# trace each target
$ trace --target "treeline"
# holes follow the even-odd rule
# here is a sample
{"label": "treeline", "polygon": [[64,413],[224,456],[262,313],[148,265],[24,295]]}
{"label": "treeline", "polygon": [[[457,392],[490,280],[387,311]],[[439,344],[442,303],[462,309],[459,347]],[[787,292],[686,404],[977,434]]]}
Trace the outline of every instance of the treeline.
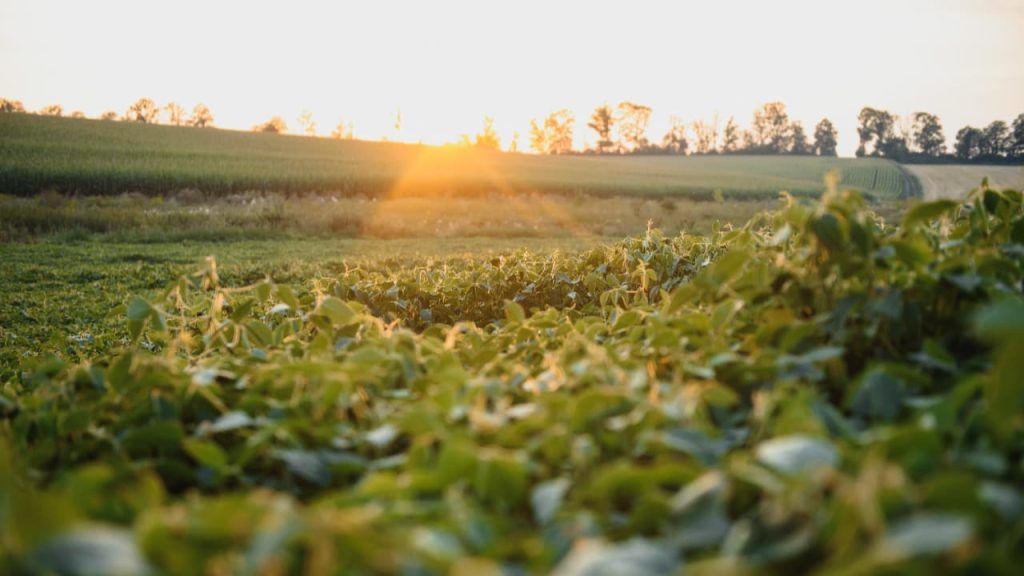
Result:
{"label": "treeline", "polygon": [[[163,106],[158,106],[155,101],[149,98],[140,98],[127,109],[123,115],[113,111],[107,111],[101,114],[97,119],[112,121],[123,121],[153,124],[161,123],[178,126],[209,127],[213,125],[214,118],[209,108],[201,103],[194,106],[190,116],[182,106],[175,102],[170,102]],[[82,111],[75,111],[65,114],[64,108],[59,103],[43,107],[35,113],[40,115],[77,118],[87,118]],[[28,113],[21,101],[4,98],[0,98],[0,113]]]}
{"label": "treeline", "polygon": [[1024,113],[1020,114],[1011,124],[1001,120],[994,121],[982,128],[967,126],[961,128],[956,135],[953,150],[948,150],[942,124],[937,115],[919,111],[904,119],[887,111],[865,106],[858,116],[859,145],[856,153],[857,157],[870,156],[889,158],[900,162],[921,163],[964,162],[989,163],[1015,163],[1024,161]]}
{"label": "treeline", "polygon": [[594,109],[586,126],[598,136],[595,144],[580,151],[573,149],[575,118],[571,111],[565,109],[552,113],[542,120],[532,120],[530,130],[530,148],[537,153],[548,154],[582,153],[587,154],[699,154],[778,154],[836,156],[837,132],[831,121],[825,117],[815,127],[812,141],[800,122],[790,120],[784,104],[780,102],[769,102],[755,110],[750,128],[742,129],[732,116],[720,127],[717,117],[712,121],[696,120],[688,123],[678,116],[671,117],[669,128],[659,141],[651,141],[648,137],[648,127],[652,111],[649,106],[627,101],[619,104],[614,108],[604,105]]}
{"label": "treeline", "polygon": [[[742,129],[732,116],[721,127],[717,119],[687,121],[672,115],[667,132],[659,139],[651,141],[647,135],[653,108],[627,100],[614,107],[604,104],[591,113],[586,126],[596,137],[595,144],[579,149],[574,147],[576,118],[571,110],[562,109],[530,122],[529,148],[539,154],[664,154],[687,155],[741,154],[837,156],[838,133],[828,117],[818,121],[810,138],[801,122],[791,120],[782,101],[765,103],[754,111],[750,126]],[[858,157],[880,157],[906,163],[1024,163],[1024,113],[1011,122],[997,120],[982,128],[965,126],[957,132],[953,149],[949,151],[940,117],[927,112],[918,112],[902,117],[885,110],[865,106],[858,115]],[[160,107],[150,98],[139,98],[122,116],[110,110],[101,115],[100,119],[205,127],[213,125],[213,115],[205,105],[197,103],[189,117],[175,101]],[[493,118],[485,117],[483,130],[472,138],[464,134],[459,144],[492,150],[501,149],[501,142],[493,127]],[[253,132],[288,133],[288,125],[279,115],[252,127]],[[301,133],[317,136],[317,126],[310,112],[305,111],[297,118]],[[354,139],[353,123],[340,122],[330,135],[334,138]],[[27,112],[20,101],[0,98],[0,112],[21,113]],[[42,115],[64,116],[64,109],[59,105],[49,105],[36,112]],[[507,150],[519,151],[519,134],[515,133]],[[399,112],[394,125],[396,135],[401,129],[402,119]],[[84,113],[75,111],[69,117],[85,117]]]}
{"label": "treeline", "polygon": [[[213,126],[214,118],[209,108],[203,104],[197,104],[192,110],[191,115],[187,115],[186,110],[176,102],[171,102],[161,107],[152,98],[140,98],[128,108],[123,115],[113,111],[106,111],[96,119],[115,121],[123,121],[180,126],[207,127]],[[279,116],[274,116],[267,121],[253,126],[252,132],[285,133],[289,130],[287,123]],[[87,118],[82,111],[74,111],[66,114],[63,106],[56,104],[43,107],[34,113],[40,115],[77,118]],[[317,136],[317,125],[308,111],[304,111],[297,119],[303,134]],[[19,100],[0,98],[0,113],[30,113]],[[339,122],[330,137],[349,139],[354,138],[353,123]]]}
{"label": "treeline", "polygon": [[[668,130],[659,141],[650,141],[647,135],[652,108],[633,102],[623,102],[614,107],[604,105],[594,110],[587,125],[598,137],[596,145],[580,150],[574,148],[575,115],[567,109],[557,111],[540,120],[532,120],[529,133],[529,147],[535,152],[545,154],[779,154],[836,156],[837,132],[829,118],[823,119],[815,126],[812,141],[799,121],[791,121],[782,102],[766,103],[755,111],[749,128],[743,130],[731,116],[722,127],[717,120],[685,122],[682,118],[673,116]],[[173,102],[159,108],[151,98],[140,98],[122,116],[112,111],[102,114],[101,119],[153,123],[163,122],[173,125],[211,126],[214,118],[205,105],[197,105],[188,119],[182,107]],[[501,150],[501,142],[493,127],[493,118],[486,117],[481,132],[473,136],[463,135],[458,144],[491,150]],[[255,132],[286,133],[290,128],[281,116],[275,116],[252,127]],[[305,111],[297,118],[301,133],[312,136],[319,134],[311,112]],[[353,123],[340,122],[330,135],[334,138],[354,139]],[[27,112],[20,101],[0,99],[0,112]],[[52,105],[39,110],[39,114],[61,116],[65,113],[60,105]],[[519,134],[515,132],[507,149],[513,152],[519,151]],[[401,129],[402,121],[400,112],[396,117],[394,127],[396,135]],[[81,112],[73,112],[71,117],[85,117]]]}

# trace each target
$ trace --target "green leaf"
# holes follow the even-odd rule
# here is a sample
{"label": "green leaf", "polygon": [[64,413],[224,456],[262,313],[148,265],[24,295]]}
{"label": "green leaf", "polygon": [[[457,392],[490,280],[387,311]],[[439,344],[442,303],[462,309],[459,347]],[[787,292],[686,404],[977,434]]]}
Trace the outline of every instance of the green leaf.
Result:
{"label": "green leaf", "polygon": [[1021,416],[1024,405],[1024,365],[1024,301],[1017,299],[1005,299],[984,308],[975,315],[974,322],[975,332],[983,339],[991,343],[996,347],[994,364],[984,380],[984,396],[989,414],[989,420],[1000,435],[1007,436],[1012,430],[1024,427],[1024,420]]}
{"label": "green leaf", "polygon": [[570,480],[566,478],[558,478],[538,484],[532,491],[530,499],[534,517],[537,522],[542,525],[550,523],[561,506],[565,496],[571,485]]}
{"label": "green leaf", "polygon": [[675,573],[678,566],[676,555],[656,544],[640,537],[620,544],[613,544],[600,540],[591,540],[578,543],[562,560],[555,569],[554,574],[558,576],[597,576],[617,574],[629,574],[633,576],[655,576]]}
{"label": "green leaf", "polygon": [[344,326],[349,324],[355,319],[356,314],[350,306],[341,300],[334,297],[326,297],[319,305],[317,309],[317,313],[328,317],[335,326]]}
{"label": "green leaf", "polygon": [[515,322],[520,323],[524,322],[526,318],[525,311],[521,305],[512,301],[506,301],[504,307],[506,320],[510,322]]}
{"label": "green leaf", "polygon": [[129,321],[142,321],[148,318],[153,311],[153,309],[150,303],[141,297],[135,296],[129,301],[126,314]]}
{"label": "green leaf", "polygon": [[992,343],[1001,343],[1017,339],[1024,338],[1024,300],[1008,298],[985,307],[975,314],[974,321],[974,327],[977,334],[984,339]]}
{"label": "green leaf", "polygon": [[959,203],[952,200],[943,199],[927,202],[922,202],[915,205],[908,210],[904,216],[902,223],[903,227],[907,229],[911,229],[921,224],[930,222],[951,211],[959,207]]}
{"label": "green leaf", "polygon": [[251,299],[246,299],[235,305],[231,313],[231,319],[236,322],[240,322],[251,314],[255,304],[255,300]]}
{"label": "green leaf", "polygon": [[729,445],[724,439],[713,439],[701,431],[694,429],[675,428],[663,433],[662,438],[664,444],[674,449],[688,454],[705,466],[714,466],[728,449]]}
{"label": "green leaf", "polygon": [[299,301],[290,287],[286,285],[279,285],[275,287],[277,297],[285,304],[289,306],[292,310],[297,311],[301,308]]}
{"label": "green leaf", "polygon": [[167,451],[176,449],[180,446],[184,436],[181,425],[178,421],[163,420],[140,426],[127,431],[122,439],[122,444],[130,453],[140,453],[152,450]]}
{"label": "green leaf", "polygon": [[134,539],[132,532],[100,526],[86,526],[60,535],[46,542],[31,554],[31,562],[39,571],[75,575],[92,575],[133,576],[149,574],[151,571]]}
{"label": "green leaf", "polygon": [[930,513],[915,515],[895,523],[888,528],[882,544],[885,550],[902,558],[939,554],[949,551],[966,542],[972,535],[973,529],[969,521],[963,517],[947,514]]}
{"label": "green leaf", "polygon": [[933,258],[933,253],[930,247],[919,239],[911,240],[899,240],[892,242],[891,246],[895,251],[897,256],[906,264],[912,266],[921,266],[929,264]]}
{"label": "green leaf", "polygon": [[834,214],[827,212],[813,219],[811,223],[812,229],[815,235],[821,243],[831,252],[838,252],[842,249],[844,242],[844,235],[840,221]]}
{"label": "green leaf", "polygon": [[256,425],[256,421],[246,413],[241,411],[232,411],[223,414],[210,424],[208,428],[209,432],[214,433],[219,433],[232,431]]}
{"label": "green leaf", "polygon": [[519,459],[510,454],[494,451],[488,451],[481,455],[478,461],[473,482],[474,491],[482,501],[503,510],[513,510],[524,502],[527,490],[527,475],[525,467]]}
{"label": "green leaf", "polygon": [[898,378],[881,369],[876,368],[871,370],[860,379],[860,383],[852,401],[852,407],[855,412],[861,415],[888,422],[893,421],[902,409],[903,400],[905,395],[903,382]]}
{"label": "green leaf", "polygon": [[725,494],[727,483],[723,474],[718,471],[710,471],[687,484],[671,500],[672,525],[670,541],[683,550],[703,549],[719,545],[726,536],[732,524],[726,513]]}
{"label": "green leaf", "polygon": [[839,453],[831,443],[821,439],[798,435],[793,435],[768,440],[758,445],[756,451],[757,458],[760,462],[777,471],[787,474],[794,475],[825,467],[835,467],[839,461]]}
{"label": "green leaf", "polygon": [[218,472],[222,472],[227,468],[228,462],[228,458],[220,446],[213,442],[188,439],[184,443],[185,451],[198,463]]}
{"label": "green leaf", "polygon": [[289,472],[302,479],[319,486],[328,486],[331,480],[331,472],[326,462],[314,451],[298,449],[282,449],[274,451],[274,455],[285,464]]}
{"label": "green leaf", "polygon": [[737,276],[744,266],[750,260],[750,254],[747,250],[737,249],[733,249],[716,259],[712,264],[704,276],[714,286],[720,286],[728,283]]}
{"label": "green leaf", "polygon": [[623,330],[631,327],[639,323],[643,317],[639,311],[633,310],[618,313],[612,328],[613,331]]}

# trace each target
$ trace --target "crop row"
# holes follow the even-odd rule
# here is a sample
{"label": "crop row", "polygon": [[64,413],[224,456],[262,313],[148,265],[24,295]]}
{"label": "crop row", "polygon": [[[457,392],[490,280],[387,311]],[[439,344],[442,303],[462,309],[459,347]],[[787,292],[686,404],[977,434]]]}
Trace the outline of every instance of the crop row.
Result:
{"label": "crop row", "polygon": [[88,566],[91,572],[222,572],[592,573],[598,567],[635,573],[793,571],[1010,573],[1024,558],[1021,360],[1024,356],[1024,211],[1020,192],[982,189],[963,204],[944,201],[912,207],[899,228],[883,225],[854,193],[830,193],[816,206],[793,200],[784,210],[705,237],[647,235],[574,255],[498,257],[462,263],[355,267],[290,286],[262,280],[247,286],[223,286],[215,262],[171,284],[160,299],[130,298],[122,308],[131,345],[83,364],[43,362],[2,386],[2,568],[29,572]]}
{"label": "crop row", "polygon": [[[434,147],[259,134],[221,130],[120,123],[18,114],[0,115],[0,193],[26,196],[49,190],[70,194],[114,194],[133,191],[155,195],[191,189],[220,194],[259,191],[290,193],[321,192],[348,195],[472,195],[544,192],[568,194],[657,196],[670,194],[708,201],[722,195],[731,199],[771,198],[782,189],[798,196],[819,196],[824,175],[834,168],[844,173],[844,183],[876,198],[898,197],[902,185],[893,174],[900,171],[894,163],[877,159],[845,159],[792,156],[644,156],[640,157],[550,156],[493,153],[454,147]],[[880,175],[861,177],[860,172]]]}

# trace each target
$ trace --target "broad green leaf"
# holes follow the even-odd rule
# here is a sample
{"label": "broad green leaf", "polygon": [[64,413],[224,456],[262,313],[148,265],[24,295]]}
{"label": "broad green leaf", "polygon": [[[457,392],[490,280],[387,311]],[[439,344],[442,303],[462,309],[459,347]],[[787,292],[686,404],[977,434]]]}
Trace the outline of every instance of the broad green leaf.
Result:
{"label": "broad green leaf", "polygon": [[671,448],[690,455],[705,466],[714,466],[730,447],[725,440],[711,438],[701,431],[694,429],[675,428],[662,433],[662,442]]}
{"label": "broad green leaf", "polygon": [[983,338],[993,343],[998,343],[1020,339],[1024,339],[1024,300],[1018,299],[1005,299],[979,310],[974,318],[974,326],[977,333]]}
{"label": "broad green leaf", "polygon": [[163,420],[142,425],[126,432],[122,440],[123,447],[130,452],[137,453],[155,450],[167,451],[179,448],[184,436],[180,422]]}
{"label": "broad green leaf", "polygon": [[821,243],[831,252],[840,252],[844,243],[844,234],[841,223],[835,215],[829,212],[826,212],[815,218],[811,223],[812,229],[815,235]]}
{"label": "broad green leaf", "polygon": [[127,309],[127,317],[129,321],[142,321],[148,318],[153,311],[153,309],[150,303],[144,299],[136,296],[129,301]]}
{"label": "broad green leaf", "polygon": [[501,510],[512,510],[524,503],[527,493],[527,483],[528,479],[525,467],[521,461],[513,455],[500,452],[488,451],[481,455],[478,460],[473,481],[473,489],[482,501]]}
{"label": "broad green leaf", "polygon": [[220,446],[213,442],[208,441],[192,440],[184,440],[184,447],[187,453],[200,464],[206,466],[215,471],[220,472],[224,471],[228,464],[228,458]]}
{"label": "broad green leaf", "polygon": [[530,497],[531,506],[535,520],[542,525],[550,523],[558,511],[571,484],[568,478],[557,478],[537,485],[532,491]]}
{"label": "broad green leaf", "polygon": [[525,311],[521,305],[512,301],[506,301],[504,307],[506,320],[510,322],[521,322],[525,321]]}
{"label": "broad green leaf", "polygon": [[890,553],[905,557],[939,554],[949,551],[967,541],[973,533],[973,528],[966,518],[947,514],[923,513],[898,521],[888,527],[882,545]]}
{"label": "broad green leaf", "polygon": [[769,467],[786,474],[798,474],[821,468],[833,468],[839,464],[839,453],[831,443],[821,439],[797,435],[770,439],[761,443],[756,447],[756,455],[758,460]]}
{"label": "broad green leaf", "polygon": [[602,540],[579,540],[568,554],[558,565],[553,572],[553,576],[598,576],[616,574],[629,574],[635,576],[653,576],[674,573],[678,566],[675,554],[648,540],[638,538],[617,544],[608,543]]}
{"label": "broad green leaf", "polygon": [[909,209],[904,216],[902,223],[904,228],[911,229],[918,225],[932,221],[954,210],[959,207],[959,203],[952,200],[936,200],[934,201],[918,203]]}
{"label": "broad green leaf", "polygon": [[858,414],[888,422],[894,420],[901,410],[905,394],[904,385],[900,379],[881,369],[873,369],[862,377],[852,401],[852,408]]}
{"label": "broad green leaf", "polygon": [[31,563],[37,570],[62,574],[88,576],[101,574],[115,576],[138,576],[152,573],[131,532],[104,526],[83,526],[72,531],[49,540],[31,554]]}
{"label": "broad green leaf", "polygon": [[319,305],[317,309],[317,313],[328,317],[334,325],[341,326],[347,325],[353,321],[356,315],[349,305],[334,297],[326,297]]}

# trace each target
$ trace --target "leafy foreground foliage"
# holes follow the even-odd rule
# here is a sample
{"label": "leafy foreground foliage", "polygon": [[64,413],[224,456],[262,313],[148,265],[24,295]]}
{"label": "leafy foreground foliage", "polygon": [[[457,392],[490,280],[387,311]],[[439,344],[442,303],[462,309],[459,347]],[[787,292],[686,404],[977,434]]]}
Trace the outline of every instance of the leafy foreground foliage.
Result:
{"label": "leafy foreground foliage", "polygon": [[883,226],[853,193],[828,194],[816,208],[796,203],[736,230],[720,230],[709,237],[648,235],[573,256],[493,258],[455,269],[436,263],[393,271],[354,269],[295,288],[263,282],[244,288],[222,287],[214,264],[173,284],[158,303],[134,297],[124,308],[133,344],[120,353],[81,365],[45,364],[4,385],[0,518],[4,572],[137,573],[517,573],[555,570],[559,574],[711,572],[1007,573],[1024,561],[1022,505],[1024,361],[1024,212],[1021,193],[981,188],[964,205],[945,201],[914,206],[900,228]]}

